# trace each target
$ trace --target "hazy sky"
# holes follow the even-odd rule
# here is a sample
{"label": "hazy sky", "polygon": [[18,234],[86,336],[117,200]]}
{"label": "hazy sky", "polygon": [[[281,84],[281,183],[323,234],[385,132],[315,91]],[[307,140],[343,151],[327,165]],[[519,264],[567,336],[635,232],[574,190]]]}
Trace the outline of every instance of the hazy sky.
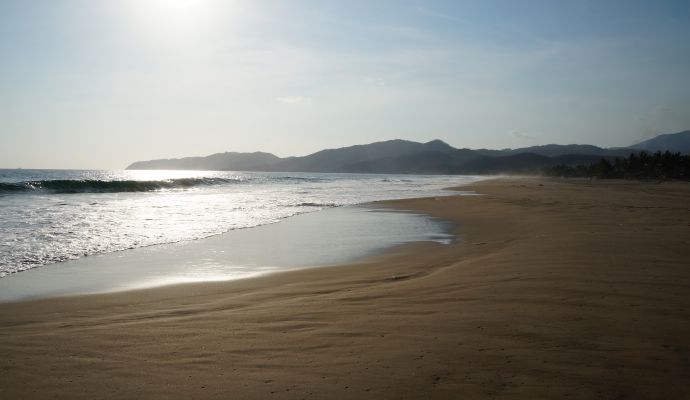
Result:
{"label": "hazy sky", "polygon": [[87,168],[122,168],[135,160],[209,154],[224,151],[270,151],[280,156],[303,155],[322,149],[396,138],[424,141],[439,138],[457,147],[503,148],[552,143],[588,143],[604,146],[628,145],[656,134],[690,129],[690,1],[549,1],[360,1],[158,0],[0,0],[0,167]]}

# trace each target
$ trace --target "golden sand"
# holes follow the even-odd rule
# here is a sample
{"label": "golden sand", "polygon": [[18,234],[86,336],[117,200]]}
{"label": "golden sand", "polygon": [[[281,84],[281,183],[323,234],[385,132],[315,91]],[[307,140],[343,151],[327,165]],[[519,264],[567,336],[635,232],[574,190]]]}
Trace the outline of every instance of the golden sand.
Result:
{"label": "golden sand", "polygon": [[232,282],[182,285],[134,292],[0,304],[0,399],[174,398],[185,399],[357,399],[361,398],[534,399],[690,399],[690,184],[665,184],[516,179],[480,182],[471,188],[486,196],[430,198],[389,202],[385,205],[418,211],[454,221],[458,241],[450,246],[418,242],[349,266],[303,270]]}

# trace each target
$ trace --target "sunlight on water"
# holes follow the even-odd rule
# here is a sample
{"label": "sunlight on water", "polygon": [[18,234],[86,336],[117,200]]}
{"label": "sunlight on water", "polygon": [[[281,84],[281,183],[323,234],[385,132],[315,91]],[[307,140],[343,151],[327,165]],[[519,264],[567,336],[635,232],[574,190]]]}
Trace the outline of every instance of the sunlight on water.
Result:
{"label": "sunlight on water", "polygon": [[207,237],[236,229],[268,224],[295,215],[332,207],[385,199],[455,194],[441,189],[471,181],[477,178],[456,176],[400,176],[370,175],[185,171],[71,171],[49,170],[0,170],[0,276],[38,266],[96,254]]}
{"label": "sunlight on water", "polygon": [[362,207],[338,207],[316,213],[309,213],[286,219],[279,223],[261,226],[251,229],[240,229],[206,239],[138,248],[127,251],[98,255],[69,261],[45,268],[35,268],[0,279],[0,302],[13,300],[79,294],[112,292],[187,283],[244,279],[268,273],[308,267],[324,267],[352,262],[390,247],[409,242],[430,241],[447,244],[452,237],[447,223],[418,214]]}
{"label": "sunlight on water", "polygon": [[271,272],[275,272],[275,270],[264,270],[255,268],[253,271],[244,273],[224,274],[202,273],[203,272],[196,273],[176,275],[151,279],[138,282],[122,286],[116,289],[119,291],[124,291],[142,289],[165,286],[189,283],[212,282],[219,282],[256,277]]}

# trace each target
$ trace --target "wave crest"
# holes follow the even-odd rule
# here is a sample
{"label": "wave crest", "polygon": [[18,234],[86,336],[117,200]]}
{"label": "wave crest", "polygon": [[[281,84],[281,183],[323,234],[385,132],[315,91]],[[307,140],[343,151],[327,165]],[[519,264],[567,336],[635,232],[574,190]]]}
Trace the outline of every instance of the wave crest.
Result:
{"label": "wave crest", "polygon": [[34,192],[43,192],[60,194],[71,193],[107,193],[130,192],[144,192],[161,190],[184,189],[199,186],[217,185],[238,183],[242,181],[238,179],[218,178],[182,178],[175,179],[151,181],[119,180],[106,181],[100,180],[47,180],[16,182],[0,182],[0,194],[4,194]]}

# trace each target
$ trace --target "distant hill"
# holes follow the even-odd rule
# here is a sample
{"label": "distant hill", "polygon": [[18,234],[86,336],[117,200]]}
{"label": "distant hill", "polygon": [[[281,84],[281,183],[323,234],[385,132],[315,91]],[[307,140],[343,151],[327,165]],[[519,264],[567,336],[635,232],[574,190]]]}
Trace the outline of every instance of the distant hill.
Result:
{"label": "distant hill", "polygon": [[631,153],[641,150],[652,151],[662,150],[690,153],[690,130],[676,134],[662,135],[628,148],[613,148],[609,149],[580,144],[562,145],[553,144],[516,149],[488,150],[457,149],[440,140],[435,140],[425,143],[402,140],[393,140],[320,151],[306,156],[281,158],[272,154],[260,152],[250,153],[225,152],[203,157],[194,157],[140,161],[131,164],[127,169],[162,169],[219,170],[294,172],[371,173],[431,174],[474,174],[527,173],[558,165],[569,166],[591,164],[603,158],[626,157]]}
{"label": "distant hill", "polygon": [[635,144],[629,147],[638,150],[642,150],[650,152],[663,151],[679,152],[685,154],[690,154],[690,130],[686,130],[686,131],[675,133],[659,135],[651,139]]}
{"label": "distant hill", "polygon": [[128,166],[127,169],[132,170],[254,170],[277,162],[282,159],[272,154],[261,152],[248,153],[226,152],[224,153],[218,153],[204,157],[189,157],[177,159],[162,159],[147,161],[138,161]]}
{"label": "distant hill", "polygon": [[343,148],[323,150],[304,157],[292,157],[269,166],[272,171],[301,172],[368,172],[370,171],[360,166],[369,163],[375,163],[386,159],[390,160],[402,157],[417,155],[425,153],[448,153],[458,151],[441,140],[436,140],[426,143],[420,143],[402,140],[389,140],[391,141],[378,142],[365,145],[356,145]]}
{"label": "distant hill", "polygon": [[511,154],[530,153],[537,154],[549,157],[556,157],[566,155],[586,155],[609,156],[627,156],[631,150],[627,149],[607,149],[591,145],[573,144],[566,145],[551,144],[536,146],[509,150],[504,150],[504,153]]}
{"label": "distant hill", "polygon": [[464,149],[455,149],[451,147],[450,149],[427,150],[394,157],[375,158],[355,163],[346,164],[344,168],[344,172],[358,173],[391,173],[414,174],[452,174],[461,173],[462,166],[466,163],[480,156],[472,150]]}

